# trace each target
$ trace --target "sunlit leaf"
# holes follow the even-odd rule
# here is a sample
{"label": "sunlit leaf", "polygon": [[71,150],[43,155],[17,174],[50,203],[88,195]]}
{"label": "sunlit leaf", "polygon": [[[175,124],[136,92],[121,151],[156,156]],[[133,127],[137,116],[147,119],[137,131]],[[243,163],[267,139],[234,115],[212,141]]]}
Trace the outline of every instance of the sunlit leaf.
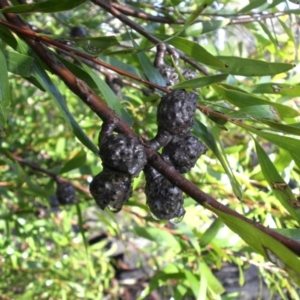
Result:
{"label": "sunlit leaf", "polygon": [[66,162],[60,171],[60,174],[62,174],[71,170],[78,168],[83,165],[86,161],[86,152],[82,150],[82,151],[77,152],[72,158],[66,161]]}
{"label": "sunlit leaf", "polygon": [[252,93],[259,93],[274,94],[278,94],[283,96],[298,97],[300,96],[300,87],[299,85],[295,85],[276,83],[262,83],[264,84],[253,85],[250,89]]}
{"label": "sunlit leaf", "polygon": [[[242,199],[242,191],[241,187],[239,183],[236,179],[230,167],[226,158],[226,156],[222,148],[219,147],[216,141],[216,136],[213,135],[210,130],[197,120],[196,119],[195,125],[195,129],[197,133],[197,134],[206,145],[211,149],[222,165],[224,169],[230,180],[232,188],[234,192],[238,199]],[[216,127],[215,128],[217,131]]]}
{"label": "sunlit leaf", "polygon": [[184,30],[184,35],[188,37],[191,36],[199,37],[200,35],[217,30],[218,29],[224,27],[231,22],[230,21],[229,19],[224,19],[222,20],[214,20],[208,21],[198,22],[190,26]]}
{"label": "sunlit leaf", "polygon": [[5,123],[8,116],[8,111],[10,106],[11,100],[7,70],[7,66],[4,53],[2,51],[1,44],[0,46],[0,64],[1,68],[0,77],[0,131],[5,125]]}
{"label": "sunlit leaf", "polygon": [[118,115],[125,121],[129,124],[131,125],[133,123],[131,118],[128,112],[125,110],[117,97],[107,84],[97,75],[96,76],[95,72],[85,65],[83,65],[83,69],[87,72],[94,81],[101,92],[108,105],[111,109],[115,110]]}
{"label": "sunlit leaf", "polygon": [[234,75],[251,76],[259,76],[274,75],[288,71],[295,67],[295,64],[281,63],[274,63],[252,59],[238,57],[228,56],[216,56],[216,58],[223,62],[228,67],[218,68],[221,72]]}
{"label": "sunlit leaf", "polygon": [[33,58],[16,52],[8,51],[4,51],[4,53],[6,60],[8,71],[17,75],[24,77],[30,77],[31,75],[31,69],[33,65]]}
{"label": "sunlit leaf", "polygon": [[197,88],[202,87],[216,83],[226,80],[226,79],[228,75],[226,74],[217,74],[219,75],[215,75],[198,78],[187,80],[179,83],[173,86],[172,85],[172,89],[176,89],[193,88]]}
{"label": "sunlit leaf", "polygon": [[285,208],[292,216],[300,224],[300,203],[293,194],[290,188],[280,175],[268,156],[258,142],[254,139],[260,166],[265,178],[269,185],[272,189],[276,197]]}
{"label": "sunlit leaf", "polygon": [[289,118],[298,116],[299,114],[297,111],[287,106],[275,102],[271,102],[251,94],[246,92],[242,92],[234,89],[229,88],[228,86],[224,86],[221,84],[217,85],[213,85],[213,87],[217,93],[231,103],[241,108],[257,105],[265,105],[274,106],[278,113],[281,118]]}
{"label": "sunlit leaf", "polygon": [[277,121],[281,120],[280,119],[280,118],[277,111],[275,107],[271,105],[252,105],[254,106],[250,106],[243,108],[242,108],[237,111],[232,112],[228,113],[228,116],[236,118],[240,118],[242,119],[252,117],[259,119],[267,119]]}
{"label": "sunlit leaf", "polygon": [[65,120],[72,129],[76,137],[88,148],[94,153],[98,154],[98,150],[96,146],[92,142],[85,134],[68,109],[65,100],[55,85],[54,85],[49,77],[39,63],[35,63],[33,69],[33,73],[35,77],[47,92],[51,95]]}

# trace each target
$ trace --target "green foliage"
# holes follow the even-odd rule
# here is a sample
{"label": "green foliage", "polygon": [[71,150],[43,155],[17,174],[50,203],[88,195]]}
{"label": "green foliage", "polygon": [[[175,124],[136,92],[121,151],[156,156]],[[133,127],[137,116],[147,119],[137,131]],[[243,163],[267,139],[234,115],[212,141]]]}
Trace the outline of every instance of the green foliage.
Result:
{"label": "green foliage", "polygon": [[[49,0],[40,2],[12,1],[13,5],[1,10],[0,24],[0,230],[2,238],[0,244],[0,274],[5,280],[0,281],[0,296],[19,299],[113,299],[124,297],[130,290],[127,284],[114,278],[125,269],[144,269],[146,279],[134,298],[145,299],[156,290],[164,299],[238,299],[238,295],[226,293],[226,287],[216,274],[224,262],[236,263],[239,273],[239,284],[248,283],[244,275],[249,265],[257,265],[261,276],[271,292],[285,299],[299,299],[300,271],[299,206],[300,157],[299,80],[297,58],[299,54],[295,27],[299,20],[296,1],[251,1],[241,4],[234,1],[210,1],[207,7],[196,1],[164,1],[159,5],[152,1],[128,2],[128,7],[152,15],[152,19],[132,17],[134,23],[141,26],[127,25],[95,4],[97,1],[66,1]],[[153,65],[157,38],[178,50],[185,56],[179,59],[179,67],[197,70],[198,78],[182,81],[169,89],[200,89],[197,113],[193,132],[209,149],[186,176],[189,181],[219,202],[220,207],[205,203],[202,207],[186,194],[184,206],[186,213],[182,222],[177,224],[156,220],[150,215],[144,194],[145,180],[143,174],[133,180],[133,196],[117,215],[98,209],[87,190],[92,177],[102,170],[97,144],[102,121],[89,106],[84,104],[25,42],[26,33],[20,34],[3,22],[6,12],[19,13],[22,19],[39,29],[36,39],[68,40],[73,50],[68,53],[54,44],[43,42],[52,61],[59,65],[58,59],[76,76],[86,84],[142,138],[151,139],[156,135],[156,112],[160,97],[165,89],[162,76]],[[76,190],[77,203],[65,205],[58,204],[56,192],[58,179],[71,183]],[[89,34],[83,38],[69,37],[69,31],[75,26],[83,26]],[[116,75],[123,79],[120,94],[109,80]],[[117,259],[120,252],[127,254],[126,267]],[[165,62],[171,66],[176,59],[166,54]],[[98,234],[107,236],[96,243],[92,242]],[[277,239],[270,234],[270,229],[279,234]],[[287,238],[291,244],[285,244],[280,237]],[[161,91],[150,83],[163,86]],[[83,52],[85,58],[79,57],[77,51]],[[160,17],[168,18],[168,22],[160,21]],[[97,59],[104,64],[97,65]]]}

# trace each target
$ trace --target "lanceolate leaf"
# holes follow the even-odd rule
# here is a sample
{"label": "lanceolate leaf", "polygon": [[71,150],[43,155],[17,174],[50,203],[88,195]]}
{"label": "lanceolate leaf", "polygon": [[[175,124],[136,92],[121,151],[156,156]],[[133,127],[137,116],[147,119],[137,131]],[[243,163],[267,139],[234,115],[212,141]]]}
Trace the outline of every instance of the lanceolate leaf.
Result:
{"label": "lanceolate leaf", "polygon": [[257,60],[238,57],[228,56],[217,56],[218,59],[228,66],[225,68],[220,68],[219,70],[224,73],[235,75],[250,76],[258,76],[275,75],[281,73],[286,72],[295,67],[295,65],[286,63],[271,63],[263,61]]}
{"label": "lanceolate leaf", "polygon": [[109,107],[116,111],[117,114],[125,121],[129,124],[131,125],[133,123],[131,118],[127,111],[125,110],[119,100],[114,93],[110,88],[99,76],[95,74],[95,72],[85,65],[83,65],[84,70],[87,72],[94,81],[101,92]]}
{"label": "lanceolate leaf", "polygon": [[267,120],[264,120],[264,124],[266,124],[270,126],[271,128],[275,129],[279,132],[283,132],[286,133],[300,136],[300,127],[295,124],[284,124]]}
{"label": "lanceolate leaf", "polygon": [[220,150],[215,139],[217,137],[214,137],[210,130],[197,120],[195,120],[195,129],[197,133],[197,135],[202,138],[201,139],[214,153],[222,165],[224,169],[230,180],[232,188],[234,192],[238,199],[242,199],[242,191],[240,185],[236,179],[229,165],[225,155],[222,149]]}
{"label": "lanceolate leaf", "polygon": [[53,83],[45,71],[40,64],[36,62],[33,68],[33,74],[38,81],[49,94],[51,95],[60,111],[62,115],[67,123],[72,129],[76,137],[88,148],[94,153],[98,154],[98,149],[93,143],[85,134],[68,109],[65,100],[59,91]]}
{"label": "lanceolate leaf", "polygon": [[0,45],[0,64],[1,68],[0,75],[0,131],[3,128],[7,118],[8,112],[9,107],[11,102],[11,98],[8,79],[7,66],[4,54],[3,55],[1,44]]}
{"label": "lanceolate leaf", "polygon": [[268,105],[273,106],[277,109],[278,113],[281,118],[289,118],[298,116],[299,114],[297,111],[289,107],[275,102],[271,102],[256,96],[249,93],[240,91],[226,87],[221,84],[217,85],[213,85],[213,87],[218,94],[231,103],[241,108],[257,105]]}
{"label": "lanceolate leaf", "polygon": [[217,75],[207,76],[184,81],[177,84],[171,87],[174,89],[194,88],[198,88],[202,87],[216,83],[226,80],[226,78],[229,76],[226,74],[219,74]]}
{"label": "lanceolate leaf", "polygon": [[6,59],[8,71],[17,75],[24,77],[30,77],[31,75],[31,70],[33,63],[33,58],[29,56],[16,52],[8,51],[4,51],[4,54]]}
{"label": "lanceolate leaf", "polygon": [[278,135],[261,131],[253,128],[250,126],[249,126],[241,124],[238,125],[244,128],[250,132],[254,133],[261,137],[262,137],[267,140],[286,150],[290,153],[298,167],[300,168],[300,155],[299,151],[300,147],[300,140],[286,136]]}
{"label": "lanceolate leaf", "polygon": [[226,19],[222,20],[216,20],[208,21],[198,22],[190,26],[184,31],[184,35],[188,37],[191,36],[199,37],[201,35],[210,32],[214,31],[225,26],[230,23],[230,19]]}
{"label": "lanceolate leaf", "polygon": [[[150,81],[158,85],[164,86],[166,85],[165,81],[158,70],[159,69],[154,68],[152,64],[147,56],[144,51],[140,51],[142,52],[138,52],[137,55],[139,62],[144,72],[149,80]],[[138,48],[138,46],[133,38],[131,40],[134,46],[134,48]]]}
{"label": "lanceolate leaf", "polygon": [[280,120],[278,113],[275,107],[271,105],[252,105],[254,106],[250,106],[243,108],[240,109],[240,110],[229,113],[228,116],[236,118],[243,118],[241,119],[252,117],[256,119],[265,119],[277,121]]}
{"label": "lanceolate leaf", "polygon": [[268,156],[263,149],[259,144],[256,139],[254,139],[260,166],[263,173],[265,179],[268,183],[272,189],[275,195],[280,202],[296,221],[300,224],[300,203],[293,194],[290,188],[280,175],[273,164]]}
{"label": "lanceolate leaf", "polygon": [[265,84],[260,84],[252,86],[250,89],[252,93],[278,94],[283,96],[298,97],[300,96],[300,85],[294,85],[275,83],[263,83]]}
{"label": "lanceolate leaf", "polygon": [[82,150],[77,153],[70,159],[66,161],[66,162],[60,171],[60,175],[61,174],[68,172],[72,170],[80,167],[85,164],[86,160],[86,152]]}
{"label": "lanceolate leaf", "polygon": [[74,42],[76,47],[80,47],[81,48],[86,52],[93,55],[94,54],[98,54],[102,52],[103,50],[108,49],[108,48],[118,44],[118,39],[114,36],[104,36],[106,37],[90,38],[92,37],[84,38],[74,38],[73,41]]}

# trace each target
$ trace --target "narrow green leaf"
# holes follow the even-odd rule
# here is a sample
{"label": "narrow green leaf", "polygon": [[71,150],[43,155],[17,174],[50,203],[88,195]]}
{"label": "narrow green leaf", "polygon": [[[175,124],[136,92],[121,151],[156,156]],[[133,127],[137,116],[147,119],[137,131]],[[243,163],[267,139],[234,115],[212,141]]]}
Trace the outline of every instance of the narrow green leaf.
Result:
{"label": "narrow green leaf", "polygon": [[83,64],[83,68],[90,76],[94,81],[101,92],[105,100],[109,107],[115,111],[119,116],[131,126],[133,123],[133,121],[129,114],[123,107],[119,100],[114,93],[106,83],[89,67],[87,65]]}
{"label": "narrow green leaf", "polygon": [[263,149],[259,144],[256,139],[253,138],[255,142],[256,150],[258,157],[260,166],[265,179],[269,185],[272,189],[276,197],[280,202],[296,221],[300,224],[300,203],[293,194],[290,188],[287,183],[285,183],[283,179],[280,175],[268,156]]}
{"label": "narrow green leaf", "polygon": [[172,89],[176,89],[193,88],[198,88],[202,87],[216,83],[218,83],[225,80],[229,76],[226,74],[217,74],[219,75],[205,76],[207,77],[196,78],[188,80],[186,80],[177,84],[173,86],[172,85]]}
{"label": "narrow green leaf", "polygon": [[290,27],[288,27],[286,23],[279,18],[277,20],[279,21],[285,32],[288,36],[290,40],[291,41],[293,42],[291,43],[295,43],[295,38],[293,33],[292,32]]}
{"label": "narrow green leaf", "polygon": [[138,59],[142,68],[148,79],[150,81],[158,85],[164,86],[166,85],[165,81],[162,77],[160,73],[156,67],[155,69],[149,59],[144,52],[145,51],[140,51],[142,52],[137,53]]}
{"label": "narrow green leaf", "polygon": [[60,174],[62,174],[70,171],[71,170],[78,168],[85,164],[86,160],[86,152],[82,150],[78,152],[71,158],[72,159],[67,160],[60,171]]}
{"label": "narrow green leaf", "polygon": [[298,167],[299,169],[300,167],[300,153],[294,153],[290,152],[290,154]]}
{"label": "narrow green leaf", "polygon": [[78,139],[89,149],[93,152],[98,155],[98,148],[94,144],[85,134],[68,109],[65,100],[59,91],[53,83],[45,71],[40,63],[38,58],[36,58],[35,63],[33,69],[33,74],[38,81],[43,87],[52,97],[54,101],[66,122],[72,128],[73,132]]}
{"label": "narrow green leaf", "polygon": [[219,67],[218,69],[224,73],[229,74],[235,75],[250,76],[259,76],[274,75],[288,71],[295,67],[295,64],[281,63],[271,63],[263,61],[245,58],[229,56],[216,56],[216,58],[223,62],[228,67]]}
{"label": "narrow green leaf", "polygon": [[261,131],[253,128],[249,126],[243,124],[239,124],[239,126],[244,128],[250,132],[254,133],[263,138],[267,140],[288,151],[293,158],[298,167],[300,168],[300,155],[299,151],[300,147],[300,140],[286,136],[278,135]]}
{"label": "narrow green leaf", "polygon": [[264,124],[266,124],[280,132],[282,132],[296,135],[300,136],[300,127],[293,124],[284,124],[267,120],[264,120]]}
{"label": "narrow green leaf", "polygon": [[[78,220],[78,224],[80,231],[84,244],[85,252],[86,256],[86,260],[88,263],[89,273],[88,273],[92,278],[96,278],[96,272],[90,259],[89,247],[87,239],[85,235],[84,222],[82,217],[82,213],[80,205],[80,203],[76,203],[76,208]],[[89,280],[89,278],[86,279]]]}
{"label": "narrow green leaf", "polygon": [[268,37],[271,42],[276,46],[277,46],[277,42],[275,38],[273,36],[269,29],[267,27],[265,23],[263,22],[258,22],[260,25],[262,29]]}
{"label": "narrow green leaf", "polygon": [[177,36],[189,27],[198,17],[204,10],[205,9],[207,4],[203,5],[201,5],[196,8],[186,21],[184,25],[179,28],[181,29],[176,32],[170,37],[163,42],[167,42],[168,40],[173,38]]}
{"label": "narrow green leaf", "polygon": [[[217,214],[222,220],[229,228],[240,236],[244,241],[259,253],[275,264],[280,268],[286,271],[295,281],[300,286],[300,260],[298,256],[288,248],[280,242],[258,228],[249,223],[242,219],[230,214],[219,210],[213,207],[209,206],[208,208]],[[300,243],[299,246],[300,249]]]}
{"label": "narrow green leaf", "polygon": [[[220,162],[229,178],[234,193],[237,197],[238,199],[242,199],[242,190],[240,185],[236,179],[229,165],[223,150],[221,147],[219,147],[216,141],[217,137],[217,134],[213,135],[209,129],[207,127],[197,120],[195,120],[195,124],[194,128],[196,132],[198,137],[211,149]],[[216,126],[214,130],[217,130]]]}
{"label": "narrow green leaf", "polygon": [[261,6],[267,6],[267,2],[266,2],[259,0],[253,0],[251,1],[250,2],[250,3],[240,10],[239,13],[243,13],[248,12],[252,10]]}
{"label": "narrow green leaf", "polygon": [[[226,64],[217,58],[215,57],[197,43],[181,37],[175,37],[167,42],[183,52],[187,55],[195,59],[196,61],[209,66],[219,69],[226,69]],[[170,37],[169,36],[163,35],[155,35],[159,38],[163,40],[164,40]],[[227,74],[230,72],[223,72]]]}
{"label": "narrow green leaf", "polygon": [[178,230],[179,233],[184,235],[188,237],[190,242],[198,254],[199,255],[201,255],[201,247],[200,247],[198,238],[195,234],[192,228],[189,226],[184,222],[179,222],[181,223],[177,224]]}
{"label": "narrow green leaf", "polygon": [[199,293],[199,286],[200,280],[194,273],[187,269],[184,269],[183,271],[185,275],[191,289],[196,299]]}
{"label": "narrow green leaf", "polygon": [[17,49],[17,42],[15,37],[9,29],[1,25],[0,26],[0,39],[4,41],[7,44],[13,49]]}
{"label": "narrow green leaf", "polygon": [[42,12],[46,13],[64,11],[71,10],[87,1],[85,0],[63,0],[65,1],[57,0],[50,0],[41,2],[38,3],[17,5],[5,8],[1,10],[0,11],[0,12],[5,13],[11,12],[20,14],[24,13],[33,12]]}
{"label": "narrow green leaf", "polygon": [[209,244],[218,233],[219,231],[224,225],[221,219],[219,218],[218,218],[213,221],[213,222],[205,232],[201,238],[200,244],[202,248]]}
{"label": "narrow green leaf", "polygon": [[243,93],[241,89],[239,90],[228,88],[229,86],[224,85],[221,84],[217,85],[212,86],[216,92],[230,102],[238,107],[243,108],[256,105],[266,105],[273,106],[277,109],[278,113],[281,118],[290,118],[298,116],[299,114],[297,111],[287,106],[277,103],[268,101],[256,96],[243,91]]}
{"label": "narrow green leaf", "polygon": [[209,290],[218,295],[219,295],[226,291],[225,290],[221,283],[219,281],[215,276],[207,265],[204,261],[201,261],[201,266],[200,264],[201,272],[201,278],[203,275],[206,279],[208,284]]}
{"label": "narrow green leaf", "polygon": [[29,56],[15,52],[5,50],[4,53],[6,60],[8,71],[12,73],[23,77],[27,77],[27,78],[31,76],[31,71],[33,64],[33,58]]}
{"label": "narrow green leaf", "polygon": [[230,19],[225,19],[221,20],[218,20],[204,21],[196,23],[190,26],[184,30],[184,36],[188,37],[192,36],[197,37],[206,33],[215,31],[216,30],[225,26],[230,23]]}
{"label": "narrow green leaf", "polygon": [[[138,51],[137,55],[139,62],[141,66],[149,81],[150,81],[158,85],[164,86],[166,85],[165,81],[160,73],[157,68],[154,68],[152,63],[151,63],[149,59],[143,50],[139,52]],[[138,46],[134,39],[132,37],[131,32],[129,32],[131,39],[135,49],[138,49]]]}
{"label": "narrow green leaf", "polygon": [[5,61],[5,56],[2,50],[1,43],[0,45],[0,64],[1,68],[0,77],[0,129],[1,131],[6,122],[9,108],[10,107],[11,99],[8,77],[6,59]]}
{"label": "narrow green leaf", "polygon": [[134,227],[133,231],[139,236],[140,236],[155,242],[161,245],[164,245],[168,247],[168,248],[172,248],[175,252],[177,252],[181,250],[181,248],[180,244],[172,234],[166,231],[160,230],[162,229],[152,227],[148,228],[142,227]]}
{"label": "narrow green leaf", "polygon": [[93,38],[89,37],[85,38],[76,38],[72,39],[75,44],[75,47],[78,47],[82,49],[89,54],[96,55],[107,49],[111,47],[120,44],[115,36],[106,36],[104,37],[97,37]]}
{"label": "narrow green leaf", "polygon": [[250,89],[251,92],[254,93],[277,94],[284,96],[295,97],[299,97],[300,95],[300,85],[294,85],[275,83],[265,83],[263,84],[253,85]]}
{"label": "narrow green leaf", "polygon": [[280,120],[280,118],[277,111],[275,107],[271,105],[253,105],[255,106],[250,106],[243,108],[242,108],[238,111],[236,111],[228,113],[228,116],[236,118],[242,118],[240,119],[246,118],[253,117],[257,119],[266,119],[278,121]]}
{"label": "narrow green leaf", "polygon": [[138,69],[131,65],[125,63],[114,58],[110,56],[101,56],[97,59],[99,59],[109,64],[122,70],[137,76],[143,78],[145,78],[145,74],[141,71],[143,70]]}

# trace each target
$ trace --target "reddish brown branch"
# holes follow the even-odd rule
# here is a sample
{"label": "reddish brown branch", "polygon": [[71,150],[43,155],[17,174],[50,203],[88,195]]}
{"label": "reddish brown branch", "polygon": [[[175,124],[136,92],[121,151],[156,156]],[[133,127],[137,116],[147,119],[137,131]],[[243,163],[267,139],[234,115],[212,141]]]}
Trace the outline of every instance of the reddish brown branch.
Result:
{"label": "reddish brown branch", "polygon": [[54,178],[52,179],[58,180],[62,182],[67,182],[73,185],[74,187],[75,188],[86,194],[90,194],[88,190],[88,189],[85,188],[78,184],[75,184],[64,178],[59,176],[55,173],[45,169],[38,165],[27,161],[24,159],[16,155],[12,155],[12,158],[16,161],[20,163],[22,165],[27,166],[31,169],[38,172],[45,174],[49,177]]}
{"label": "reddish brown branch", "polygon": [[8,23],[1,19],[0,20],[0,24],[8,28],[17,33],[19,33],[23,36],[26,36],[34,39],[51,45],[58,49],[70,54],[76,55],[79,57],[92,62],[93,63],[101,66],[111,70],[121,75],[128,77],[164,92],[169,92],[169,90],[161,86],[155,84],[145,79],[139,77],[131,73],[129,73],[121,69],[117,68],[102,61],[92,56],[74,49],[57,41],[41,35],[32,30],[28,27],[19,27],[13,24]]}
{"label": "reddish brown branch", "polygon": [[[104,121],[115,124],[117,131],[134,137],[139,138],[133,130],[113,111],[102,101],[85,82],[75,76],[39,41],[27,35],[20,35],[24,40],[51,70],[55,74],[61,78],[69,88],[75,94],[99,116]],[[165,162],[157,152],[150,148],[145,147],[148,163],[156,169],[170,181],[201,205],[213,211],[216,210],[235,217],[245,222],[271,236],[283,244],[297,254],[300,255],[300,248],[298,243],[261,225],[250,220],[220,203],[212,197],[203,192],[177,172]],[[18,15],[10,13],[6,13],[5,18],[14,25],[26,31],[30,30]],[[0,0],[0,7],[4,8],[9,6],[7,0]]]}

